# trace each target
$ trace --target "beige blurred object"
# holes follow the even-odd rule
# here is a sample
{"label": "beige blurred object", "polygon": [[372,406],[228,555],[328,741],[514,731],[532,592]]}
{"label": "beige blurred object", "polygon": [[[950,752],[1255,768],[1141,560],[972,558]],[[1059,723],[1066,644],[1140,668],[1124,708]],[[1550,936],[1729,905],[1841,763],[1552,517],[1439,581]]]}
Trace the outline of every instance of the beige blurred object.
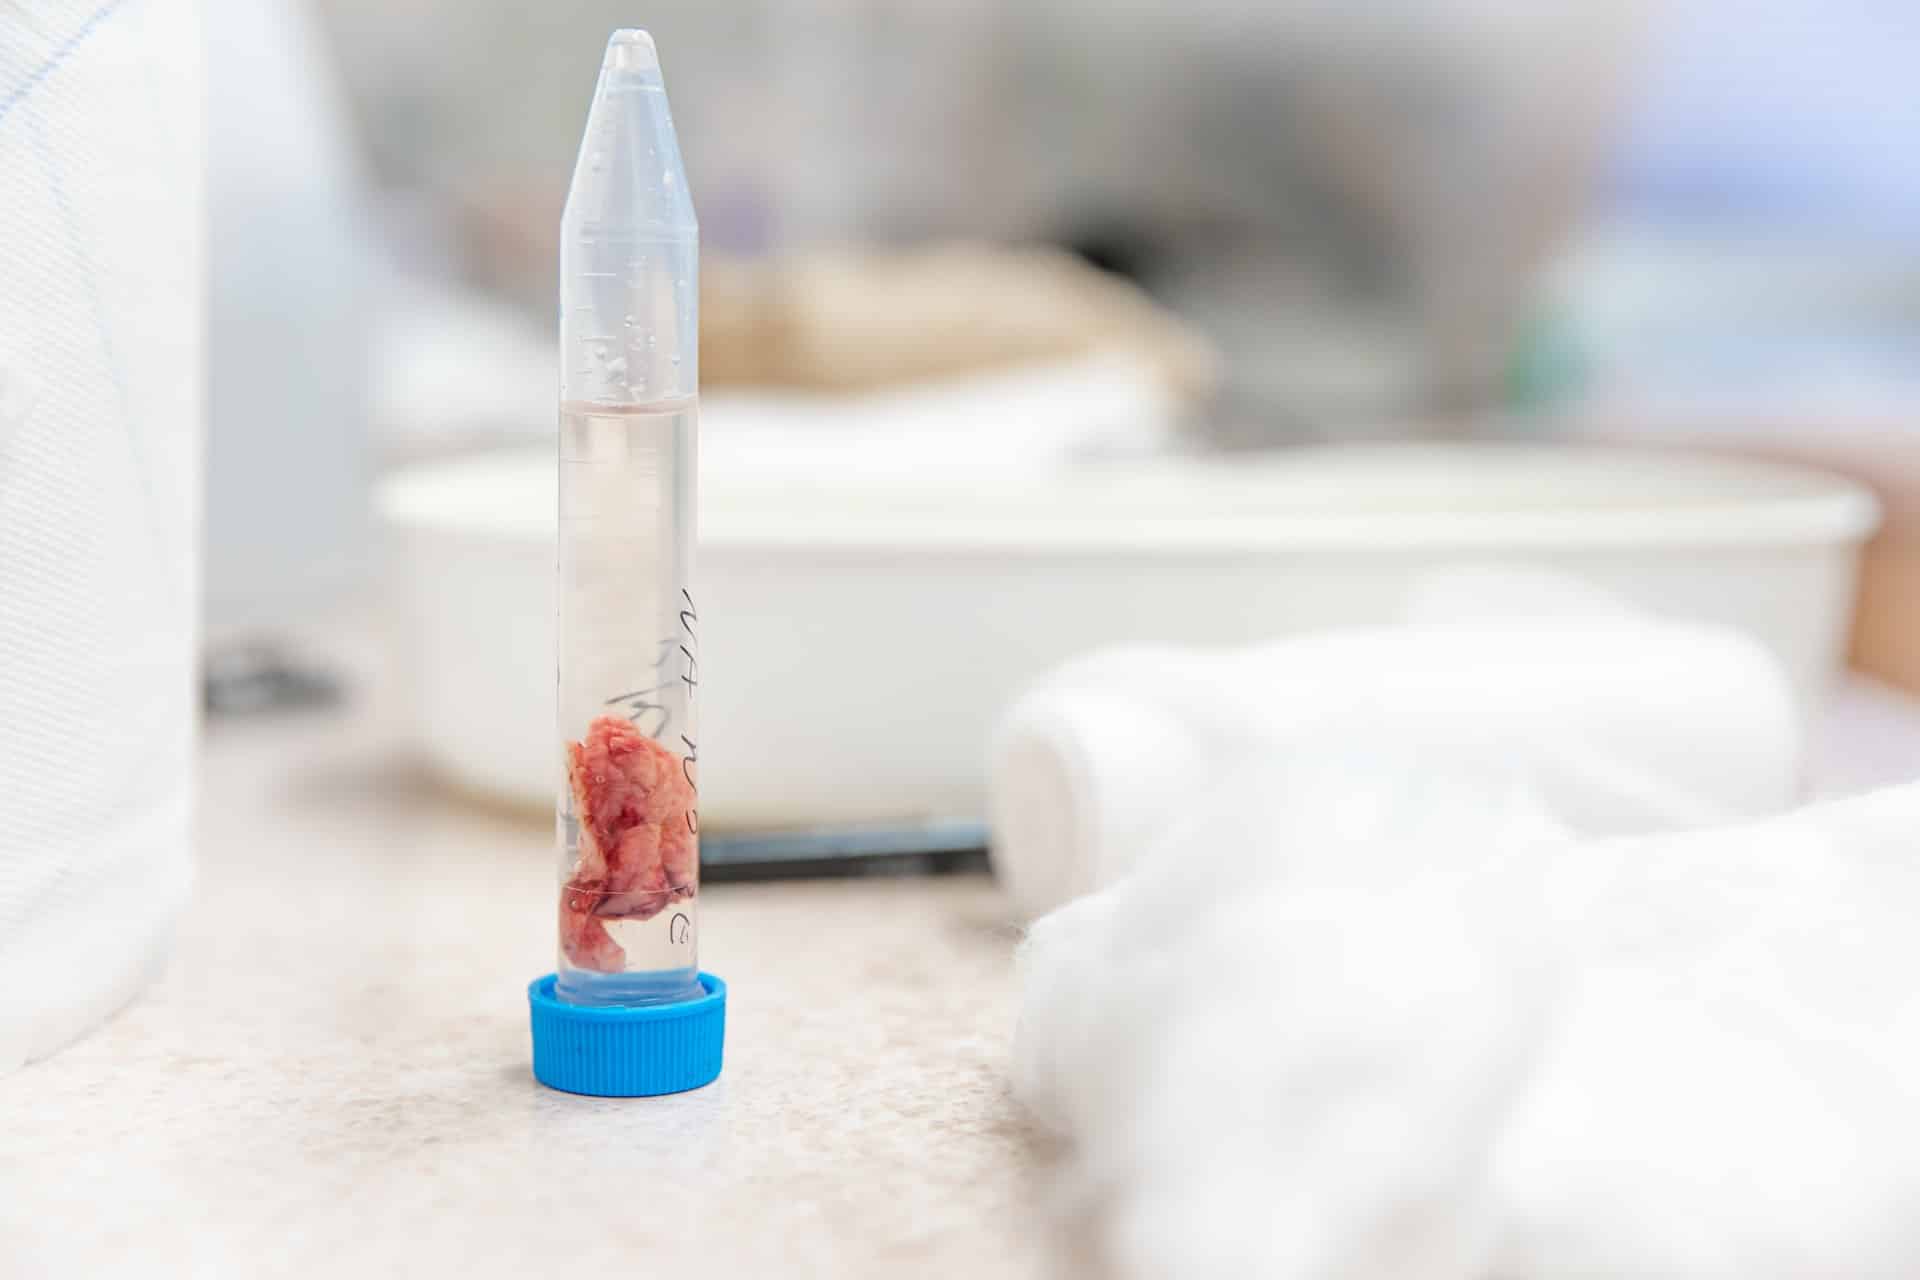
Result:
{"label": "beige blurred object", "polygon": [[1881,536],[1868,547],[1863,564],[1862,591],[1852,652],[1853,662],[1863,671],[1879,676],[1920,695],[1920,469],[1908,468],[1903,489],[1897,492],[1881,491],[1891,516]]}
{"label": "beige blurred object", "polygon": [[[1059,249],[956,242],[913,249],[838,249],[760,260],[706,255],[701,266],[701,386],[770,386],[845,392],[1112,351],[1139,358],[1188,406],[1203,406],[1215,395],[1222,378],[1222,359],[1213,344],[1133,284]],[[531,305],[548,306],[553,295],[553,229],[560,207],[546,192],[530,196],[525,185],[503,184],[465,191],[453,203],[466,260],[480,283]]]}
{"label": "beige blurred object", "polygon": [[710,261],[703,265],[702,372],[704,386],[771,385],[829,390],[855,390],[1116,349],[1138,357],[1192,406],[1212,396],[1220,376],[1220,361],[1212,346],[1130,283],[1058,250],[955,244],[915,251],[822,253],[773,262]]}

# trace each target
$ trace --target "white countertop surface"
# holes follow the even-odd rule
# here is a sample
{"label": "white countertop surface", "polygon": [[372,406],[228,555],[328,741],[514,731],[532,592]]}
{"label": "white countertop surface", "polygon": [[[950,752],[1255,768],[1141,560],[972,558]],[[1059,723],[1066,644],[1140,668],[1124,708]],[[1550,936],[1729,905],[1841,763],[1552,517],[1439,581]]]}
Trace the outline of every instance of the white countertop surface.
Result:
{"label": "white countertop surface", "polygon": [[[731,983],[726,1070],[715,1086],[662,1100],[596,1100],[547,1091],[530,1078],[524,985],[552,965],[553,858],[548,824],[486,812],[440,792],[396,764],[376,729],[348,716],[216,724],[204,746],[197,891],[164,976],[113,1022],[53,1058],[0,1079],[0,1276],[177,1275],[268,1277],[285,1275],[1015,1277],[1041,1274],[1068,1238],[1042,1231],[1044,1142],[1027,1127],[1004,1084],[1012,1012],[1014,928],[992,883],[983,876],[708,885],[703,892],[703,964]],[[1920,713],[1913,702],[1857,685],[1842,696],[1816,752],[1815,791],[1836,792],[1920,774]]]}
{"label": "white countertop surface", "polygon": [[204,751],[198,888],[164,977],[109,1025],[49,1060],[0,1079],[0,1276],[167,1275],[1024,1276],[1042,1269],[1034,1169],[1037,1146],[1005,1088],[1015,932],[992,882],[981,875],[708,885],[703,892],[702,963],[731,984],[725,1073],[713,1087],[665,1099],[598,1100],[551,1092],[530,1078],[525,984],[553,967],[551,826],[474,810],[410,776],[353,724],[324,715],[214,726]]}

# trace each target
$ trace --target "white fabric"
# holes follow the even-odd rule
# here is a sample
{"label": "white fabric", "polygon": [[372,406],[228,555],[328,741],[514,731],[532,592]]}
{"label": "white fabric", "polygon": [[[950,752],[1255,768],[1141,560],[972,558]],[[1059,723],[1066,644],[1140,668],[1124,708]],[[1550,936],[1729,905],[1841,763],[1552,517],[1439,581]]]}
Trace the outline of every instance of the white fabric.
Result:
{"label": "white fabric", "polygon": [[1133,875],[1038,922],[1024,950],[1025,991],[1015,1060],[1017,1090],[1038,1116],[1074,1139],[1065,1210],[1093,1217],[1120,1276],[1561,1280],[1591,1277],[1860,1278],[1920,1275],[1920,1000],[1911,976],[1920,969],[1920,785],[1741,826],[1594,842],[1573,840],[1504,758],[1419,747],[1258,760],[1213,790]]}
{"label": "white fabric", "polygon": [[198,27],[189,0],[43,0],[13,5],[0,25],[0,413],[0,1073],[53,1051],[125,1003],[152,970],[188,886],[202,407],[202,159]]}
{"label": "white fabric", "polygon": [[[1018,906],[1031,917],[1119,879],[1231,763],[1255,754],[1427,738],[1453,746],[1497,746],[1517,760],[1548,762],[1560,819],[1582,834],[1620,834],[1779,812],[1794,801],[1800,781],[1801,743],[1789,687],[1779,668],[1754,642],[1726,630],[1617,615],[1563,581],[1463,572],[1424,584],[1415,607],[1422,618],[1452,619],[1538,608],[1561,616],[1534,620],[1444,621],[1313,634],[1238,653],[1139,649],[1106,651],[1068,664],[1045,678],[1010,708],[996,736],[989,768],[994,867]],[[1605,804],[1586,803],[1596,786]]]}

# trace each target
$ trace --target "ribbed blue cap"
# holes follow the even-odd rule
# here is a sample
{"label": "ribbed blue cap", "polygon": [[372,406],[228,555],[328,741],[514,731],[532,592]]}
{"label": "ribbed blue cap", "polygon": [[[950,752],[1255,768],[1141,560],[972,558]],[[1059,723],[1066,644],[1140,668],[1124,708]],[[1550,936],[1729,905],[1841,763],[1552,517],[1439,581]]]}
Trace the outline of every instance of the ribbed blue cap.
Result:
{"label": "ribbed blue cap", "polygon": [[571,1005],[555,995],[556,976],[550,973],[529,985],[534,1076],[548,1087],[579,1094],[612,1097],[652,1096],[699,1088],[717,1079],[722,1067],[726,998],[726,984],[712,974],[700,973],[703,997],[669,1004],[636,1007]]}

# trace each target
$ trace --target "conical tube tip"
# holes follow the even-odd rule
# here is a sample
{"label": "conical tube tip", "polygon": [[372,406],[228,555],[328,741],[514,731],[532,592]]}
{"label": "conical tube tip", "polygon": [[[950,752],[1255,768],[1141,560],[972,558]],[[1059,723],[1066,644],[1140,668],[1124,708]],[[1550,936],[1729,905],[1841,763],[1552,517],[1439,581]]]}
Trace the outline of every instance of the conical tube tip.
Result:
{"label": "conical tube tip", "polygon": [[659,71],[659,63],[656,48],[650,35],[642,29],[619,29],[610,36],[603,61],[603,71]]}

